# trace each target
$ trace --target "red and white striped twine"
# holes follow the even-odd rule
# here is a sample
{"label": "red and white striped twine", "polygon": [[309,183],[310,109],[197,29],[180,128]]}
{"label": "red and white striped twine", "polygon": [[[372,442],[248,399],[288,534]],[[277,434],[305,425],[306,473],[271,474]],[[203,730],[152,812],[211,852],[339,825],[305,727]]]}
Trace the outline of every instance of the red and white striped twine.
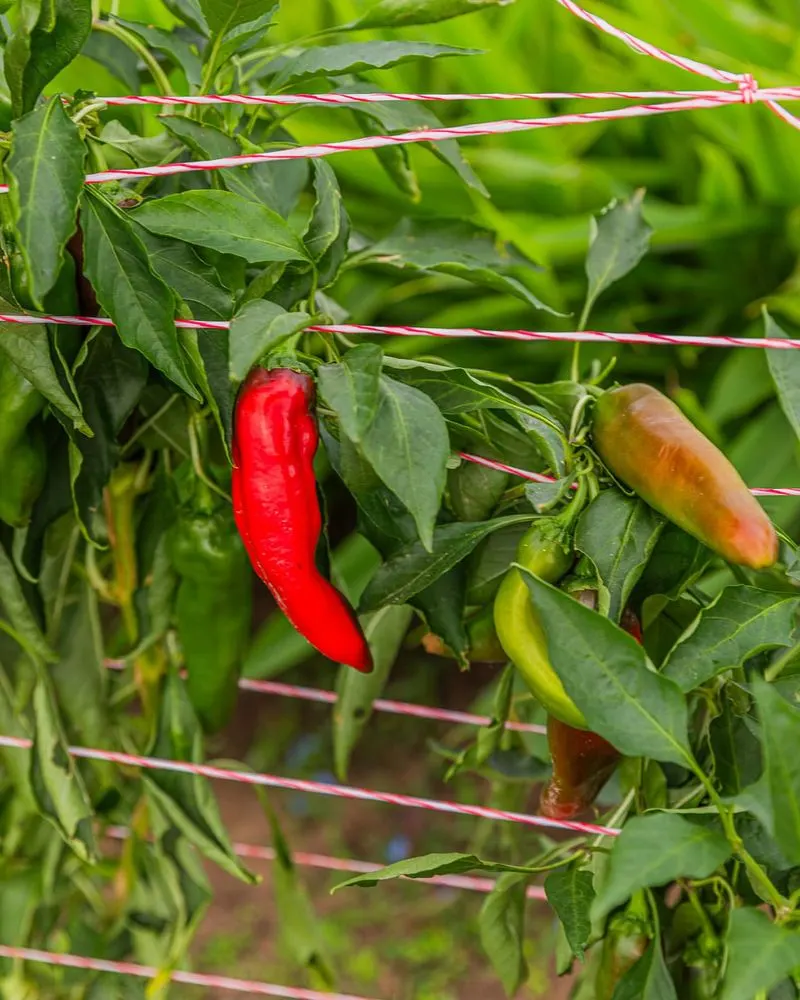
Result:
{"label": "red and white striped twine", "polygon": [[247,994],[253,996],[265,996],[295,1000],[368,1000],[351,994],[333,993],[246,980],[219,975],[196,973],[179,970],[163,970],[130,962],[114,961],[69,954],[50,952],[37,949],[0,945],[0,958],[32,962],[65,968],[129,976],[145,979],[165,978],[174,983]]}
{"label": "red and white striped twine", "polygon": [[[364,788],[229,769],[207,764],[161,758],[95,748],[75,746],[67,748],[70,754],[79,759],[100,760],[124,766],[194,775],[211,779],[258,786],[278,788],[308,794],[316,794],[351,800],[374,802],[498,821],[519,823],[526,826],[565,830],[588,835],[617,836],[621,830],[588,823],[555,820],[544,817],[480,806],[379,791]],[[17,749],[31,749],[33,744],[30,739],[1,735],[0,746]]]}
{"label": "red and white striped twine", "polygon": [[[308,332],[341,335],[424,336],[445,339],[493,339],[527,341],[617,343],[647,346],[685,346],[787,350],[800,349],[800,339],[786,338],[756,338],[732,336],[683,335],[648,332],[565,331],[499,330],[484,328],[454,328],[364,324],[314,324],[306,328]],[[107,317],[67,316],[44,314],[0,314],[0,323],[35,325],[41,324],[115,327],[114,321]],[[232,325],[229,321],[209,321],[178,318],[175,322],[177,328],[210,331],[228,331]]]}
{"label": "red and white striped twine", "polygon": [[724,104],[736,104],[772,100],[800,100],[800,87],[787,86],[761,89],[745,92],[741,87],[736,90],[588,91],[578,92],[553,91],[537,92],[431,93],[411,93],[391,92],[357,93],[336,92],[246,95],[242,94],[182,95],[132,95],[98,98],[102,102],[111,107],[140,106],[166,107],[230,105],[237,106],[311,106],[334,107],[383,103],[427,102],[432,103],[486,101],[494,102],[507,101],[593,100],[657,100],[662,99],[681,100],[702,99]]}
{"label": "red and white striped twine", "polygon": [[[338,858],[320,854],[298,851],[291,854],[293,863],[299,866],[346,873],[361,874],[368,874],[381,870],[383,865],[354,859]],[[409,881],[424,884],[477,892],[488,893],[494,889],[496,884],[495,879],[460,875],[438,875],[425,878],[403,878]],[[274,862],[278,856],[274,848],[258,845],[234,843],[234,851],[238,856],[247,859]],[[107,837],[116,840],[127,840],[131,832],[126,827],[109,827],[104,832]],[[540,886],[528,886],[527,891],[527,898],[542,901],[547,899],[544,889]]]}
{"label": "red and white striped twine", "polygon": [[[650,333],[613,333],[601,331],[564,331],[494,330],[478,328],[451,328],[404,326],[383,326],[360,324],[309,325],[307,331],[324,334],[406,336],[428,336],[440,338],[483,338],[525,341],[589,342],[633,344],[653,346],[666,345],[734,348],[735,347],[785,350],[800,349],[800,339],[784,338],[753,338],[726,336],[705,336]],[[104,317],[10,314],[0,314],[0,323],[31,325],[41,324],[115,327],[114,320]],[[462,458],[524,478],[540,482],[554,482],[551,477],[463,453]],[[175,321],[178,328],[211,331],[228,331],[232,323],[228,321],[179,320]],[[800,496],[800,488],[753,488],[752,493],[765,496]]]}

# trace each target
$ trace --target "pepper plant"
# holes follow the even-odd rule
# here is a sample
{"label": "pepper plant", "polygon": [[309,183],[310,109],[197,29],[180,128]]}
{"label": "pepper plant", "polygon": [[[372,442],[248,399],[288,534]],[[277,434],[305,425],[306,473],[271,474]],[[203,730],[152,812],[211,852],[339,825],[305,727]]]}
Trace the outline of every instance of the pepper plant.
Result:
{"label": "pepper plant", "polygon": [[[759,508],[719,449],[738,419],[753,417],[758,438],[732,456],[746,477],[796,475],[800,358],[793,350],[719,355],[689,347],[661,354],[590,347],[447,343],[330,330],[349,322],[448,326],[494,315],[497,327],[568,329],[626,315],[632,280],[645,271],[643,304],[666,262],[646,258],[661,206],[631,184],[590,221],[585,271],[552,275],[533,261],[527,239],[454,141],[385,147],[359,166],[373,188],[334,158],[271,160],[217,170],[148,174],[154,165],[228,157],[309,143],[320,114],[266,105],[110,106],[99,89],[80,89],[99,65],[118,89],[155,96],[381,90],[371,72],[410,64],[418,90],[448,90],[448,64],[481,58],[474,50],[428,39],[432,25],[469,15],[501,30],[503,0],[378,0],[292,40],[281,36],[281,10],[272,0],[164,0],[157,25],[81,0],[2,2],[3,79],[0,108],[2,162],[0,302],[3,314],[89,317],[85,324],[0,324],[0,735],[27,744],[0,749],[0,944],[140,961],[164,971],[146,995],[166,995],[210,901],[203,857],[247,884],[255,879],[237,856],[208,782],[197,776],[74,758],[70,745],[200,763],[235,709],[239,676],[272,677],[306,664],[314,646],[371,673],[340,664],[331,754],[342,781],[382,691],[409,645],[445,658],[451,672],[493,662],[492,722],[471,740],[437,746],[440,774],[476,773],[486,801],[519,811],[542,812],[595,821],[601,831],[482,837],[482,857],[472,851],[419,856],[343,883],[364,888],[397,877],[485,871],[499,876],[479,918],[484,949],[509,995],[526,982],[526,939],[545,932],[544,922],[526,924],[526,887],[542,882],[559,922],[556,971],[575,973],[575,998],[791,998],[800,986],[800,816],[798,609],[797,502],[780,497]],[[47,972],[35,963],[3,960],[0,993],[5,999],[143,997],[146,987],[96,972]],[[305,918],[292,952],[316,985],[336,982],[313,937],[309,907],[272,809],[282,907]],[[377,102],[336,110],[353,134],[394,133],[439,123],[426,104]],[[753,289],[792,321],[789,238],[781,230],[779,275]],[[544,722],[549,711],[551,755],[534,736],[505,728],[507,720]],[[424,197],[428,170],[460,200],[450,212]],[[254,632],[251,601],[265,602],[265,582],[282,607]],[[669,391],[682,410],[652,390],[614,390],[635,376]],[[771,338],[786,333],[766,309],[762,327]],[[502,465],[536,472],[544,482],[515,479]],[[708,411],[699,402],[704,378],[713,382]],[[131,172],[87,185],[87,173]],[[761,335],[740,310],[740,332]],[[105,835],[124,826],[122,850]]]}

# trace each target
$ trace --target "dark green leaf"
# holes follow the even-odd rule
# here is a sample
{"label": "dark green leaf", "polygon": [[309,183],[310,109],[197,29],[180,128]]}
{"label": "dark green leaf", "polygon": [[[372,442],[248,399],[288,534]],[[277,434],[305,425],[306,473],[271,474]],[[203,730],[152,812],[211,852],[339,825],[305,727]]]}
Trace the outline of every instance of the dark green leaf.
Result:
{"label": "dark green leaf", "polygon": [[472,854],[448,853],[428,855],[407,859],[376,870],[372,872],[358,875],[337,885],[334,891],[351,886],[371,887],[382,881],[398,878],[431,878],[438,875],[453,874],[462,874],[475,871],[490,873],[532,873],[536,870],[526,866],[519,866],[498,862],[485,861]]}
{"label": "dark green leaf", "polygon": [[417,388],[431,398],[442,412],[449,414],[467,413],[483,409],[519,409],[523,405],[514,396],[480,379],[465,369],[414,359],[387,357],[383,365],[391,371],[393,378]]}
{"label": "dark green leaf", "polygon": [[323,288],[331,284],[338,274],[347,254],[350,235],[350,222],[336,175],[326,160],[314,160],[314,177],[315,203],[308,226],[303,238],[310,257],[315,262],[317,275],[317,288]]}
{"label": "dark green leaf", "polygon": [[12,145],[8,161],[11,206],[13,210],[17,240],[30,281],[30,293],[35,305],[42,310],[44,297],[54,286],[61,268],[65,245],[75,230],[79,197],[83,186],[85,149],[78,130],[66,113],[59,98],[49,101],[13,124]]}
{"label": "dark green leaf", "polygon": [[712,556],[709,550],[698,541],[676,526],[668,522],[659,537],[650,560],[642,575],[637,591],[644,598],[651,595],[660,594],[670,598],[676,598],[701,575]]}
{"label": "dark green leaf", "polygon": [[563,926],[565,934],[574,955],[583,960],[584,950],[589,940],[592,927],[590,916],[590,911],[595,895],[592,872],[571,866],[551,872],[547,877],[544,884],[548,901],[555,911]]}
{"label": "dark green leaf", "polygon": [[[242,865],[235,853],[219,814],[218,808],[208,781],[200,776],[159,770],[143,772],[143,779],[158,806],[170,820],[198,850],[228,873],[247,882],[256,882],[255,878]],[[151,756],[201,763],[203,759],[203,739],[201,729],[187,696],[183,681],[171,672],[167,677],[160,708],[156,738],[149,751]]]}
{"label": "dark green leaf", "polygon": [[449,221],[423,221],[404,219],[394,232],[368,249],[359,259],[405,269],[432,271],[449,275],[520,298],[535,308],[555,312],[544,304],[519,280],[506,272],[513,266],[522,266],[529,270],[534,267],[528,260],[506,248],[498,249],[496,239],[485,230],[470,223]]}
{"label": "dark green leaf", "polygon": [[[776,388],[781,407],[796,435],[800,438],[800,358],[793,350],[769,350],[765,352],[770,373]],[[776,322],[765,308],[764,313],[764,337],[772,339],[785,339],[789,336]]]}
{"label": "dark green leaf", "polygon": [[129,48],[124,42],[112,35],[103,32],[95,31],[90,34],[81,51],[81,56],[93,60],[110,72],[115,78],[122,82],[130,93],[135,93],[139,91],[140,84],[138,55]]}
{"label": "dark green leaf", "polygon": [[662,946],[660,940],[653,940],[644,955],[620,979],[614,992],[612,1000],[679,1000],[665,961]]}
{"label": "dark green leaf", "polygon": [[169,290],[153,270],[145,247],[134,231],[126,217],[99,196],[88,190],[83,195],[82,218],[85,234],[85,268],[101,306],[115,322],[120,337],[127,346],[139,351],[158,369],[190,396],[199,398],[197,391],[189,379],[179,345],[174,319],[174,300]]}
{"label": "dark green leaf", "polygon": [[[47,400],[70,421],[77,430],[88,435],[90,430],[81,409],[63,387],[53,362],[46,326],[21,326],[17,324],[0,323],[0,350]],[[0,304],[7,313],[13,314],[16,310],[0,298]]]}
{"label": "dark green leaf", "polygon": [[[364,134],[393,133],[426,128],[441,128],[443,123],[427,106],[410,102],[397,103],[373,103],[359,107],[354,114]],[[405,145],[376,150],[376,154],[383,167],[401,191],[415,201],[419,201],[420,193],[416,177],[411,164],[409,150]],[[454,171],[466,185],[488,198],[490,194],[464,157],[457,140],[452,139],[423,144],[434,156]],[[347,83],[347,90],[356,93],[363,89],[373,91],[375,87],[355,81]]]}
{"label": "dark green leaf", "polygon": [[389,41],[371,41],[310,48],[293,55],[278,58],[268,65],[271,76],[270,87],[275,91],[282,89],[290,82],[295,85],[301,81],[320,76],[334,76],[370,69],[382,69],[420,58],[432,59],[444,56],[459,56],[479,54],[479,50],[460,48],[423,42]]}
{"label": "dark green leaf", "polygon": [[791,749],[796,743],[800,727],[800,710],[789,704],[770,684],[756,678],[754,688],[761,724],[764,771],[761,787],[767,814],[763,817],[769,830],[786,858],[794,864],[800,864],[800,759]]}
{"label": "dark green leaf", "polygon": [[756,995],[773,987],[797,966],[800,952],[800,934],[786,930],[774,924],[767,915],[753,908],[741,908],[733,911],[730,916],[726,942],[728,951],[728,963],[721,996],[723,1000],[752,1000]]}
{"label": "dark green leaf", "polygon": [[13,629],[14,637],[32,659],[40,663],[51,663],[58,661],[58,656],[44,637],[34,614],[29,605],[13,564],[4,547],[0,544],[0,612]]}
{"label": "dark green leaf", "polygon": [[96,858],[96,849],[92,828],[93,815],[88,793],[74,759],[68,752],[66,738],[62,729],[52,691],[46,677],[40,676],[33,695],[34,743],[31,758],[30,782],[41,813],[54,827],[81,860],[93,864]]}
{"label": "dark green leaf", "polygon": [[395,27],[432,23],[480,11],[492,7],[508,5],[514,0],[379,0],[366,13],[347,27],[370,28]]}
{"label": "dark green leaf", "polygon": [[655,546],[666,521],[642,500],[629,497],[614,488],[602,492],[580,516],[575,541],[576,547],[592,561],[600,577],[599,610],[615,621],[619,620],[633,588],[640,576]]}
{"label": "dark green leaf", "polygon": [[736,796],[746,787],[752,784],[759,778],[762,768],[762,758],[760,742],[752,730],[745,716],[736,714],[730,701],[727,697],[723,702],[720,715],[711,722],[709,729],[709,738],[715,764],[715,776],[720,793],[727,796]]}
{"label": "dark green leaf", "polygon": [[[251,165],[246,168],[234,167],[215,172],[227,190],[251,201],[262,204],[284,217],[288,213],[286,197],[280,182],[282,175],[299,173],[305,181],[305,165],[300,161],[277,161]],[[197,158],[212,159],[242,155],[246,148],[239,137],[229,135],[211,123],[198,121],[178,115],[167,115],[162,120],[169,132],[183,143]]]}
{"label": "dark green leaf", "polygon": [[267,0],[199,0],[199,5],[210,29],[216,35],[221,35],[232,30],[238,26],[257,19],[265,13],[265,8],[271,9],[275,5]]}
{"label": "dark green leaf", "polygon": [[519,543],[528,526],[522,523],[499,530],[490,536],[477,548],[469,566],[467,601],[468,605],[485,605],[492,600],[503,578],[514,560]]}
{"label": "dark green leaf", "polygon": [[450,455],[449,434],[442,414],[426,395],[411,387],[382,375],[377,411],[368,431],[361,440],[361,451],[380,479],[399,499],[413,516],[423,545],[431,551],[433,543],[433,530],[446,480],[446,464]]}
{"label": "dark green leaf", "polygon": [[184,40],[178,33],[135,21],[129,21],[119,18],[113,19],[137,36],[151,49],[162,53],[184,72],[190,87],[199,87],[202,79],[202,66],[200,58],[191,45]]}
{"label": "dark green leaf", "polygon": [[270,351],[280,346],[285,340],[304,329],[310,323],[310,316],[303,312],[286,312],[279,306],[266,300],[254,300],[249,302],[234,316],[230,331],[230,353],[229,372],[230,380],[234,387],[243,381],[253,366]]}
{"label": "dark green leaf", "polygon": [[380,379],[383,354],[378,345],[364,344],[348,351],[340,363],[324,365],[318,369],[317,376],[322,396],[335,412],[347,437],[355,444],[359,444],[371,426],[378,408],[381,386]]}
{"label": "dark green leaf", "polygon": [[193,190],[146,202],[133,213],[134,220],[152,232],[240,257],[252,262],[303,260],[308,257],[301,241],[280,215],[262,205],[256,205],[239,195],[227,191],[207,190]]}
{"label": "dark green leaf", "polygon": [[769,593],[750,586],[736,585],[723,590],[713,604],[703,609],[670,653],[662,671],[685,692],[691,691],[725,670],[740,666],[750,657],[762,651],[791,645],[799,598],[791,595]]}
{"label": "dark green leaf", "polygon": [[169,161],[174,158],[179,148],[177,142],[166,132],[161,132],[154,136],[141,136],[129,131],[120,121],[112,120],[104,126],[98,138],[103,143],[125,154],[138,166],[149,166]]}
{"label": "dark green leaf", "polygon": [[207,36],[209,32],[209,27],[200,6],[199,0],[164,0],[164,6],[178,18],[201,34]]}
{"label": "dark green leaf", "polygon": [[639,644],[610,621],[571,597],[543,582],[525,570],[521,570],[530,591],[546,635],[550,659],[567,692],[587,719],[590,727],[628,756],[645,756],[686,766],[693,764],[687,733],[687,708],[684,696],[676,685],[653,670]]}
{"label": "dark green leaf", "polygon": [[586,261],[588,284],[585,310],[588,314],[600,294],[614,283],[634,269],[648,251],[652,230],[642,217],[642,205],[645,192],[641,189],[627,200],[612,203],[600,217],[592,220],[589,249]]}
{"label": "dark green leaf", "polygon": [[525,484],[524,490],[526,499],[538,513],[545,513],[551,510],[568,495],[572,482],[572,475],[553,482],[529,482]]}
{"label": "dark green leaf", "polygon": [[635,891],[644,888],[664,885],[677,878],[707,878],[731,856],[732,848],[724,836],[712,828],[700,825],[674,813],[652,813],[629,819],[614,843],[605,877],[597,889],[597,896],[592,909],[592,919],[600,919],[628,899]]}
{"label": "dark green leaf", "polygon": [[509,997],[515,994],[527,977],[528,968],[524,953],[524,931],[527,879],[524,875],[507,874],[500,877],[481,909],[479,919],[479,927],[482,944]]}
{"label": "dark green leaf", "polygon": [[387,607],[376,613],[363,623],[364,631],[372,653],[374,668],[370,674],[360,673],[346,666],[340,666],[337,684],[338,699],[333,712],[333,739],[336,773],[341,781],[346,781],[349,761],[354,748],[371,717],[373,701],[382,694],[412,617],[412,610],[406,606]]}
{"label": "dark green leaf", "polygon": [[32,6],[33,19],[24,14],[18,19],[15,30],[6,47],[4,61],[5,73],[11,95],[14,117],[19,117],[33,109],[41,93],[49,82],[79,54],[91,30],[92,15],[91,0],[49,0],[45,6]]}
{"label": "dark green leaf", "polygon": [[566,432],[545,409],[538,407],[529,407],[527,411],[518,410],[513,413],[513,417],[536,447],[546,467],[558,478],[562,477],[566,470]]}
{"label": "dark green leaf", "polygon": [[458,522],[439,526],[434,530],[432,550],[428,551],[420,541],[414,542],[400,548],[377,572],[370,582],[362,596],[361,606],[364,611],[374,610],[387,604],[402,604],[434,582],[469,555],[481,541],[493,532],[514,524],[531,521],[527,515],[512,515],[485,522],[462,523]]}
{"label": "dark green leaf", "polygon": [[[230,291],[224,288],[215,269],[203,260],[191,246],[178,240],[171,240],[151,233],[142,227],[135,226],[135,231],[147,249],[151,266],[156,273],[164,282],[189,308],[193,318],[204,320],[230,320],[233,310],[233,297]],[[213,331],[203,335],[208,338],[216,336]]]}

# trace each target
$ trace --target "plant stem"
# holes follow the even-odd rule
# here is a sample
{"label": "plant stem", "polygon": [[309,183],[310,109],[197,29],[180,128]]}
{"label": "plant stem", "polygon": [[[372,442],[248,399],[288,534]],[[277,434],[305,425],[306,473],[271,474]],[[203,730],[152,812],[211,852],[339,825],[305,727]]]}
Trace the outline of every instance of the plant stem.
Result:
{"label": "plant stem", "polygon": [[102,32],[112,35],[122,42],[142,59],[150,72],[155,84],[163,95],[173,96],[174,92],[167,76],[154,56],[144,43],[139,40],[134,34],[113,21],[96,19],[93,23],[93,29]]}
{"label": "plant stem", "polygon": [[[580,378],[580,342],[576,342],[573,347],[573,351],[571,367],[571,381],[578,382]],[[578,332],[583,332],[587,323],[593,302],[587,297],[583,307],[578,326]]]}
{"label": "plant stem", "polygon": [[785,652],[782,656],[765,671],[764,678],[767,682],[771,683],[776,680],[782,671],[790,664],[800,651],[800,642]]}

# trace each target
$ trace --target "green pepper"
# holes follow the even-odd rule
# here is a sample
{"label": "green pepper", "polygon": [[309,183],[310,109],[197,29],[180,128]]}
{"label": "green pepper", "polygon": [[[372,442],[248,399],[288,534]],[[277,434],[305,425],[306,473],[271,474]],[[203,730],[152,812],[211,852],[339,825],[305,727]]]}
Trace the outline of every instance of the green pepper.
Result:
{"label": "green pepper", "polygon": [[241,667],[250,632],[252,611],[252,578],[247,555],[236,529],[230,506],[218,500],[203,483],[197,480],[191,498],[179,508],[178,517],[170,532],[169,544],[172,563],[180,579],[176,601],[175,618],[187,673],[187,691],[204,729],[209,732],[218,731],[230,718],[235,704]]}
{"label": "green pepper", "polygon": [[[566,692],[549,659],[546,638],[533,604],[528,586],[519,570],[512,567],[503,579],[494,603],[494,620],[497,634],[506,654],[520,672],[531,691],[552,716],[576,728],[586,729],[586,720]],[[546,582],[555,583],[567,573],[573,561],[573,553],[566,541],[563,522],[554,517],[536,520],[520,541],[516,556],[516,562]]]}
{"label": "green pepper", "polygon": [[643,893],[637,892],[624,911],[615,915],[608,924],[602,947],[600,964],[597,970],[595,985],[595,1000],[612,1000],[619,982],[632,967],[643,957],[652,937],[652,928],[648,915],[646,900]]}

